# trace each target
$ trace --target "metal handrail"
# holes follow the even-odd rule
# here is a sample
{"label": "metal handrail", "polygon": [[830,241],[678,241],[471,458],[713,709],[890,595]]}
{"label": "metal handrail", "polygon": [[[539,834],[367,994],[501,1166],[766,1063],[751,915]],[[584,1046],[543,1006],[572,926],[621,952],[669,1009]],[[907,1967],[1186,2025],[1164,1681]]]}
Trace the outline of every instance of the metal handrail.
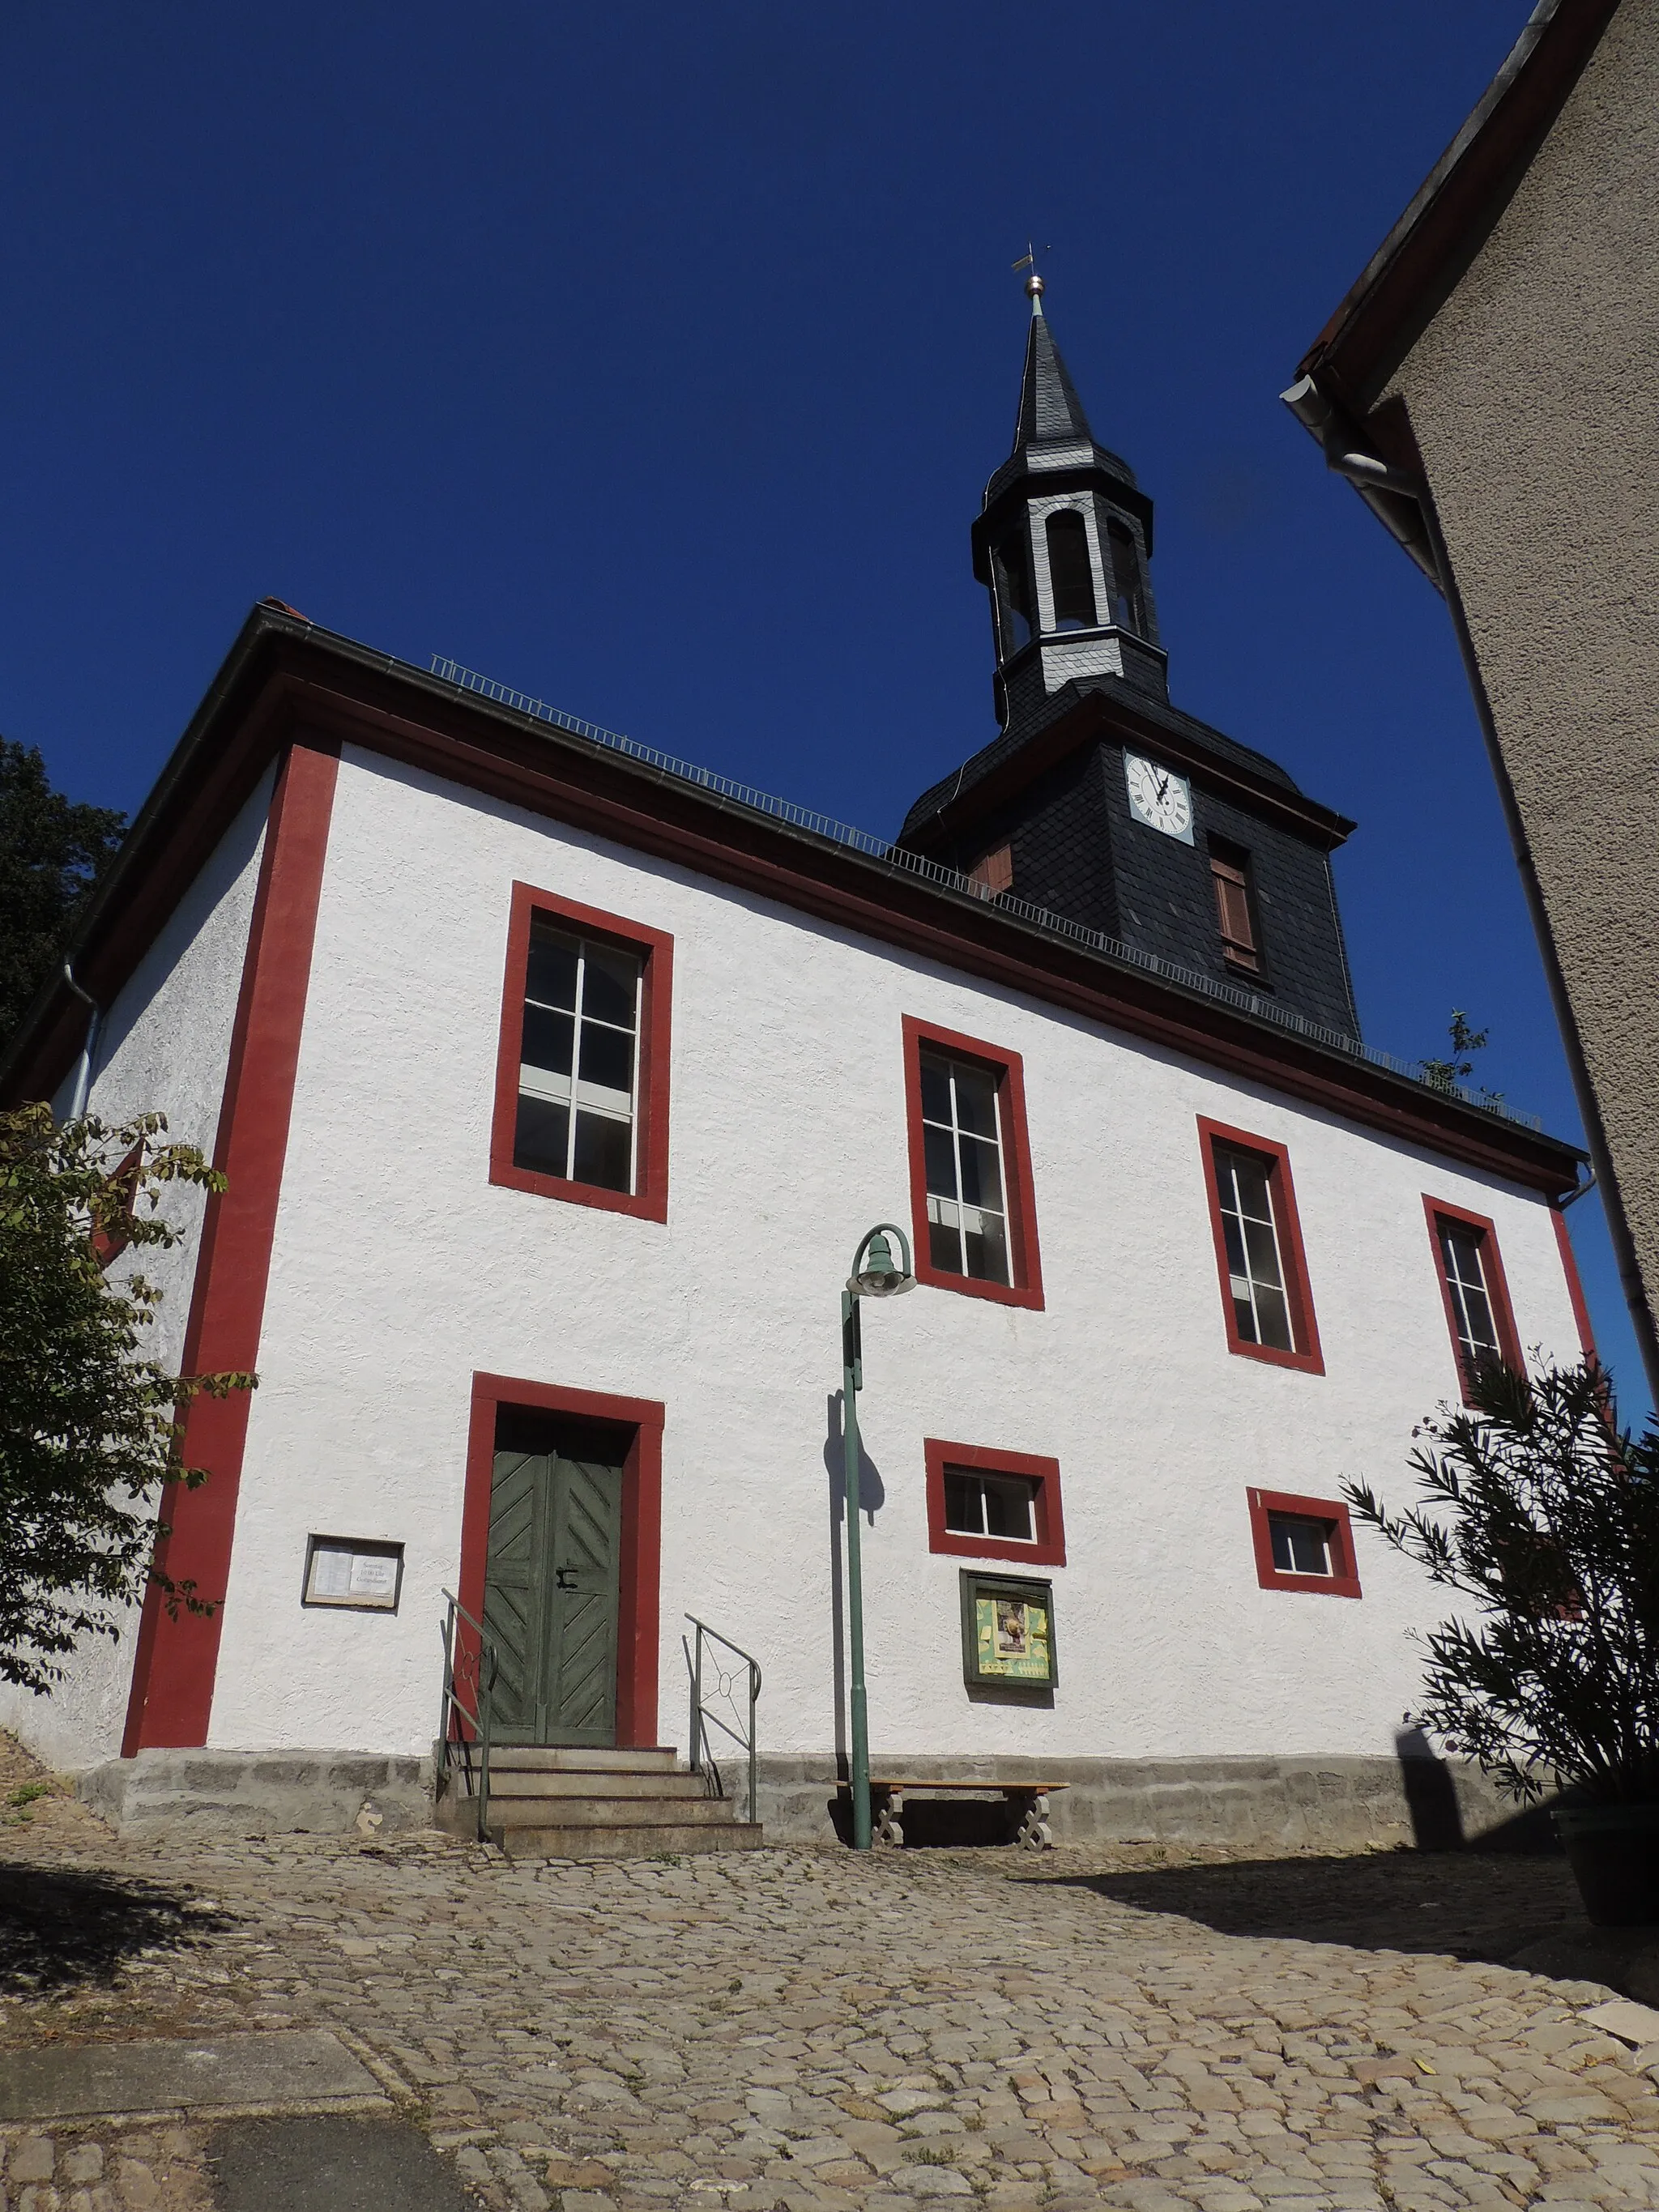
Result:
{"label": "metal handrail", "polygon": [[[747,1753],[747,1822],[755,1822],[757,1802],[757,1742],[756,1714],[763,1680],[761,1668],[752,1656],[696,1617],[688,1613],[685,1617],[696,1632],[694,1644],[682,1638],[690,1678],[690,1717],[689,1760],[691,1771],[703,1775],[710,1796],[724,1796],[724,1783],[708,1735],[710,1723]],[[705,1641],[721,1647],[743,1662],[747,1674],[747,1723],[732,1694],[737,1677],[711,1656],[711,1661],[720,1675],[720,1693],[729,1697],[733,1721],[706,1705],[703,1694],[703,1659]]]}
{"label": "metal handrail", "polygon": [[[478,1841],[487,1841],[493,1689],[499,1674],[499,1654],[480,1622],[447,1589],[447,1611],[441,1632],[444,1652],[444,1677],[436,1759],[439,1791],[452,1780],[459,1762],[477,1798]],[[458,1620],[474,1631],[477,1639],[476,1656],[472,1662],[475,1705],[469,1707],[458,1689],[456,1626]]]}

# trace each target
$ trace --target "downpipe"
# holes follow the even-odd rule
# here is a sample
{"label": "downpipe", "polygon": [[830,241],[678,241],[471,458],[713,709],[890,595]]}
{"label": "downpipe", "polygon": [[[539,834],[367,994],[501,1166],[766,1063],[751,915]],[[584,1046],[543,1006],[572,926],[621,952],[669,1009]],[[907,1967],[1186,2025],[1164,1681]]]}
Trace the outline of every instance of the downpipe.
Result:
{"label": "downpipe", "polygon": [[86,1113],[94,1071],[94,1060],[105,1019],[104,1011],[76,979],[69,959],[63,963],[63,975],[71,992],[90,1009],[82,1049],[78,1060],[66,1120],[71,1122],[80,1121]]}

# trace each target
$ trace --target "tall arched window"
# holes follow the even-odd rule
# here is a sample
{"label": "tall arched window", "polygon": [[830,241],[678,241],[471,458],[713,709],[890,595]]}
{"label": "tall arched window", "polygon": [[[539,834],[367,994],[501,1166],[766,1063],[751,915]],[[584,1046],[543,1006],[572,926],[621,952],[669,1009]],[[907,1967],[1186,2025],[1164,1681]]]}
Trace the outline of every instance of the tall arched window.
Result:
{"label": "tall arched window", "polygon": [[1047,520],[1046,536],[1055,629],[1065,630],[1095,627],[1097,617],[1086,526],[1083,514],[1073,508],[1054,513]]}
{"label": "tall arched window", "polygon": [[1029,643],[1035,632],[1036,615],[1028,540],[1024,525],[1016,526],[998,542],[994,555],[997,605],[1003,653],[1008,656]]}
{"label": "tall arched window", "polygon": [[1128,526],[1115,518],[1108,522],[1108,535],[1113,573],[1112,610],[1114,623],[1144,637],[1147,629],[1145,596],[1139,550]]}

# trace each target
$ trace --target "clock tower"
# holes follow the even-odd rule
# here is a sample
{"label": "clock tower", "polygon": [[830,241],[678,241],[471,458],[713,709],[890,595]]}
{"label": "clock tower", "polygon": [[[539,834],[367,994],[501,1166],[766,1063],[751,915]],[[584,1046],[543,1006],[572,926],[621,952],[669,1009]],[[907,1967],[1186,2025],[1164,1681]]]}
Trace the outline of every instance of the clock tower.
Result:
{"label": "clock tower", "polygon": [[1012,452],[989,479],[971,538],[975,574],[989,595],[995,653],[994,694],[1000,733],[921,797],[907,815],[898,842],[966,873],[986,897],[1016,899],[1100,932],[1172,970],[1346,1038],[1358,1034],[1328,857],[1356,825],[1304,795],[1276,762],[1172,707],[1151,584],[1154,508],[1127,462],[1097,442],[1043,308],[1043,280],[1034,273],[1026,284],[1032,309]]}

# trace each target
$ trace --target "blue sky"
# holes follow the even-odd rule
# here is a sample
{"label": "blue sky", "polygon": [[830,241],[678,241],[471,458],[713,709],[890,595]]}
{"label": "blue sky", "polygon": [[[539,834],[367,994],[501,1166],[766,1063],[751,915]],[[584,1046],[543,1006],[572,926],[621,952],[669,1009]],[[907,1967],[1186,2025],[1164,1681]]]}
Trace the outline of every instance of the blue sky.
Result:
{"label": "blue sky", "polygon": [[[258,10],[164,0],[140,12],[92,0],[75,9],[9,9],[0,28],[0,399],[9,465],[0,541],[0,731],[38,745],[73,796],[138,804],[252,599],[275,592],[319,621],[421,663],[441,652],[592,720],[876,830],[992,732],[989,623],[969,566],[968,526],[1012,432],[1026,307],[1009,264],[1036,236],[1054,325],[1100,438],[1128,457],[1158,506],[1155,583],[1177,703],[1281,759],[1309,791],[1361,823],[1337,866],[1363,1020],[1370,1040],[1407,1057],[1438,1049],[1454,1005],[1492,1031],[1484,1078],[1565,1135],[1577,1133],[1571,1090],[1448,622],[1434,594],[1277,404],[1298,357],[1483,88],[1522,25],[1528,0],[1395,0],[1388,9],[1109,0],[804,8],[360,0]],[[1572,1215],[1599,1333],[1635,1416],[1646,1401],[1594,1197]]]}

